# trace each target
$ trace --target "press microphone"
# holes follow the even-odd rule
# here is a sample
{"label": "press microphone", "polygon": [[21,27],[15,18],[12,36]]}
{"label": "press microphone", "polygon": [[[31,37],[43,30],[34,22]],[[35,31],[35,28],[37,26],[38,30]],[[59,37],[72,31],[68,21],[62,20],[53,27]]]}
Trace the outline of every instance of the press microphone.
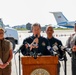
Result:
{"label": "press microphone", "polygon": [[[37,59],[38,52],[38,48],[33,48],[33,53],[34,51],[33,55],[34,59]],[[34,41],[33,46],[37,46],[39,45],[35,42]],[[38,38],[38,35],[36,34],[35,38]]]}
{"label": "press microphone", "polygon": [[56,55],[60,56],[60,53],[58,49],[60,48],[56,45],[58,44],[54,44],[52,48],[56,53]]}
{"label": "press microphone", "polygon": [[59,45],[59,46],[62,51],[66,51],[71,57],[72,51],[72,49],[70,48],[68,48],[64,46]]}
{"label": "press microphone", "polygon": [[19,51],[20,53],[20,49],[21,51],[24,47],[24,44],[20,46],[20,47],[15,53],[16,55]]}
{"label": "press microphone", "polygon": [[26,48],[26,55],[25,53],[26,56],[31,55],[30,52],[31,54],[30,47],[29,43],[26,42],[25,44],[28,44],[28,48]]}
{"label": "press microphone", "polygon": [[[37,46],[39,45],[35,42],[31,45],[36,46]],[[39,36],[36,34],[35,38],[37,38]]]}
{"label": "press microphone", "polygon": [[26,41],[24,45],[23,43],[20,47],[15,53],[16,54],[19,52],[21,52],[19,51],[25,48],[25,44],[28,44],[28,47],[26,50],[26,54],[29,53],[29,48],[28,50],[29,46],[29,45]]}
{"label": "press microphone", "polygon": [[51,46],[47,46],[47,50],[49,51],[52,56],[56,56],[57,54],[53,49]]}

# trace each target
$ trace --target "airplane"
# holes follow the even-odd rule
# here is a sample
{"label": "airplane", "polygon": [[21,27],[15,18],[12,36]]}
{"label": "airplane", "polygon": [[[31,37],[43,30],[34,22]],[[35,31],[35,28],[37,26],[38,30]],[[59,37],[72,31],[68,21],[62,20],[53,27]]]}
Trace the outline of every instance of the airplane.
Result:
{"label": "airplane", "polygon": [[57,23],[57,25],[62,26],[68,28],[74,28],[74,26],[76,22],[76,21],[68,21],[68,19],[64,16],[62,12],[49,12],[53,14]]}

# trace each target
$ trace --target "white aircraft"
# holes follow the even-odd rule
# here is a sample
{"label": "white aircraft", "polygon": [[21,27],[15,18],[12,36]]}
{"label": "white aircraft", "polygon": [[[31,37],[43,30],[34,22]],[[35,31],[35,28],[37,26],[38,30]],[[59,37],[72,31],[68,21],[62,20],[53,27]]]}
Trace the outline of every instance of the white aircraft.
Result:
{"label": "white aircraft", "polygon": [[64,16],[62,12],[49,12],[53,14],[58,25],[61,26],[68,28],[73,28],[76,21],[71,21],[69,22],[65,16]]}

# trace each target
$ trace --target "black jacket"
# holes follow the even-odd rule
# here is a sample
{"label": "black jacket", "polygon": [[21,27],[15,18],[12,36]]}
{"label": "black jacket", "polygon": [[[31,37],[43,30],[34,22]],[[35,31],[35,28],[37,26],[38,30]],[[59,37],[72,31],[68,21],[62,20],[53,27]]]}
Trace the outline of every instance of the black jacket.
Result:
{"label": "black jacket", "polygon": [[59,46],[62,46],[62,42],[59,40],[53,37],[50,39],[47,38],[51,47],[53,47],[55,43],[56,44],[57,44],[59,55],[60,60],[62,58],[63,58],[64,53],[60,48]]}
{"label": "black jacket", "polygon": [[[50,53],[48,49],[47,48],[47,47],[49,44],[48,40],[45,38],[41,36],[37,39],[39,39],[38,47],[37,51],[38,50],[37,52],[42,54],[43,55],[50,55]],[[34,36],[31,36],[29,37],[25,39],[24,38],[23,44],[25,45],[27,43],[31,44],[35,38]],[[25,55],[26,55],[27,51],[28,50],[24,47],[21,51],[22,54]],[[31,51],[33,52],[33,48]]]}

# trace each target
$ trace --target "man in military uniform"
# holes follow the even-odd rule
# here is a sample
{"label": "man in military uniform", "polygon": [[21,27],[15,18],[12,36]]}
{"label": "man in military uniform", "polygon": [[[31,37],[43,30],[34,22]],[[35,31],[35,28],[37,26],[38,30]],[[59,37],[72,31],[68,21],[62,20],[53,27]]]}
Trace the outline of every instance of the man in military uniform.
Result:
{"label": "man in military uniform", "polygon": [[1,27],[0,29],[0,75],[11,75],[11,60],[13,56],[12,50],[12,46],[10,42],[11,41],[9,41],[5,39],[4,38],[4,31]]}
{"label": "man in military uniform", "polygon": [[[62,42],[56,38],[54,37],[53,36],[54,31],[52,26],[50,24],[46,29],[47,38],[49,42],[51,47],[52,47],[53,49],[54,45],[58,47],[57,52],[58,57],[59,55],[59,59],[60,61],[63,57],[64,52],[61,50],[60,46],[62,46]],[[60,62],[58,65],[58,75],[59,75],[60,71]]]}
{"label": "man in military uniform", "polygon": [[72,58],[72,75],[76,75],[76,22],[74,28],[75,33],[70,36],[67,41],[66,44],[67,47],[72,49],[72,56],[71,54]]}
{"label": "man in military uniform", "polygon": [[35,23],[34,25],[33,23],[32,29],[33,35],[25,39],[24,38],[23,45],[25,45],[25,46],[21,51],[22,54],[25,55],[33,55],[37,56],[37,54],[46,55],[50,55],[50,53],[48,49],[47,48],[48,44],[49,46],[48,40],[40,35],[41,29],[41,27],[39,23]]}

